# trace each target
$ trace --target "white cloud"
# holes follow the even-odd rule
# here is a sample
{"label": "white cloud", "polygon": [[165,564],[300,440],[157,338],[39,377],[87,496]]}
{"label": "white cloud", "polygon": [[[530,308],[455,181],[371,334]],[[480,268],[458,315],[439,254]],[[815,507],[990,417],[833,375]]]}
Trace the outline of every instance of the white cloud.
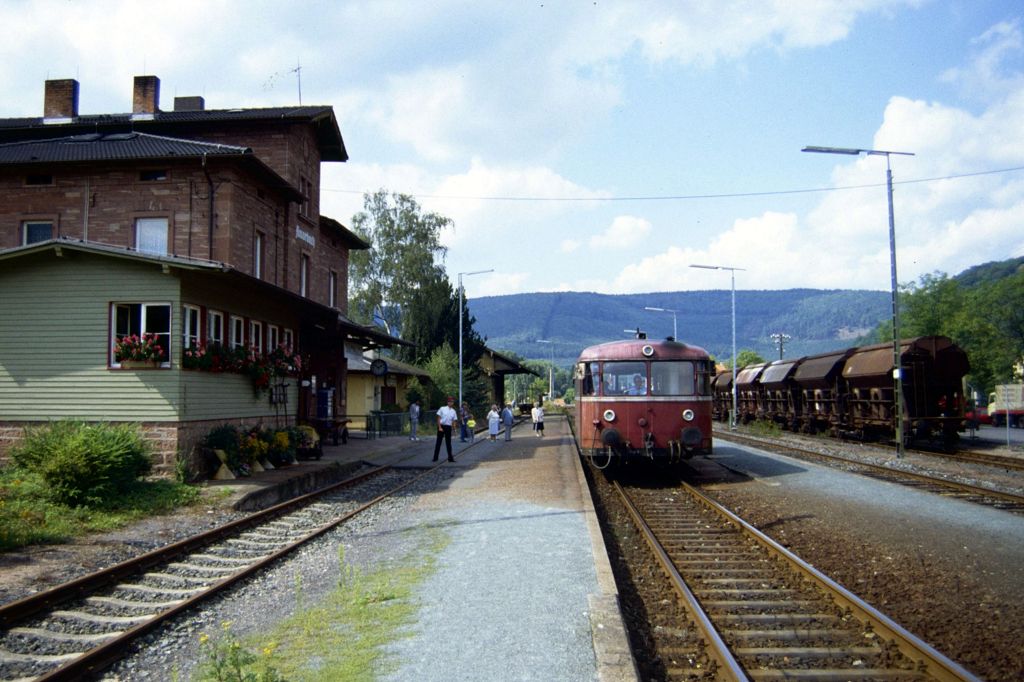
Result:
{"label": "white cloud", "polygon": [[474,297],[503,295],[520,292],[529,285],[530,272],[496,272],[491,274],[464,278],[464,285],[468,296]]}
{"label": "white cloud", "polygon": [[[614,62],[635,49],[652,64],[671,61],[686,65],[710,65],[722,59],[738,59],[754,51],[767,48],[778,50],[820,46],[841,40],[847,36],[858,17],[866,13],[893,8],[894,3],[883,0],[861,0],[856,2],[840,0],[778,0],[774,2],[754,2],[739,0],[711,3],[699,1],[683,2],[666,0],[662,2],[642,2],[614,4],[601,11],[579,11],[573,25],[567,26],[562,52],[577,63],[592,64]],[[901,4],[916,5],[918,0],[909,0]]]}
{"label": "white cloud", "polygon": [[[874,141],[875,148],[915,152],[915,157],[891,156],[894,180],[894,209],[899,281],[905,283],[937,270],[952,275],[971,265],[1024,253],[1024,232],[1020,228],[1019,212],[1024,202],[1024,171],[970,175],[975,172],[1024,166],[1024,80],[1014,90],[978,114],[941,104],[895,97],[890,101]],[[836,186],[874,185],[869,188],[832,192],[807,216],[807,240],[818,245],[825,258],[808,261],[808,286],[826,286],[834,267],[849,273],[849,286],[884,288],[889,279],[888,201],[885,189],[885,159],[866,155],[837,165],[832,175]],[[945,178],[921,182],[903,183],[912,178]]]}
{"label": "white cloud", "polygon": [[986,98],[996,94],[1003,94],[1009,90],[1019,88],[1024,77],[1019,71],[1008,72],[1005,62],[1020,54],[1024,45],[1019,18],[998,23],[972,41],[978,48],[966,65],[949,69],[941,75],[942,80],[953,83],[969,94]]}
{"label": "white cloud", "polygon": [[582,243],[578,240],[572,239],[563,239],[560,244],[559,250],[563,253],[571,253],[576,251],[580,247]]}
{"label": "white cloud", "polygon": [[599,250],[608,249],[627,249],[642,243],[653,227],[648,220],[634,216],[624,215],[617,216],[603,233],[591,237],[588,243],[591,249]]}

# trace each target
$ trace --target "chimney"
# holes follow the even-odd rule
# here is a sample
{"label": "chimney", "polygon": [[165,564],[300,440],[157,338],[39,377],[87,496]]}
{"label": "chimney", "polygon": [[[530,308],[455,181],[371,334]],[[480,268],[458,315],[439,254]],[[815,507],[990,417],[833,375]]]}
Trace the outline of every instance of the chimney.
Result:
{"label": "chimney", "polygon": [[73,79],[65,79],[61,80],[45,80],[44,107],[44,119],[70,119],[78,116],[79,90],[79,83]]}
{"label": "chimney", "polygon": [[206,108],[203,96],[189,96],[187,97],[175,97],[174,102],[174,111],[202,111]]}
{"label": "chimney", "polygon": [[159,78],[155,76],[137,76],[134,78],[133,99],[133,114],[153,114],[159,111]]}

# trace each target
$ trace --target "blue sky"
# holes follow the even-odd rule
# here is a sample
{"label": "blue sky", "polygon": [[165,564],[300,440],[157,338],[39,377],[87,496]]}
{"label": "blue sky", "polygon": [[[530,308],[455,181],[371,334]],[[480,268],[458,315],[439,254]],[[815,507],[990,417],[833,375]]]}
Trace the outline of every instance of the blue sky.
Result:
{"label": "blue sky", "polygon": [[630,293],[729,287],[728,273],[690,269],[691,262],[737,266],[737,288],[890,288],[885,158],[802,154],[806,144],[915,152],[893,158],[899,280],[908,283],[935,271],[954,274],[974,264],[1024,255],[1024,169],[1024,143],[1024,6],[1017,0],[790,0],[625,2],[333,1],[294,3],[224,0],[153,3],[75,0],[0,0],[1,116],[40,116],[46,78],[78,78],[81,114],[129,111],[133,76],[151,74],[161,78],[161,104],[169,110],[175,96],[203,95],[208,109],[295,104],[300,97],[293,67],[301,62],[302,103],[333,105],[352,160],[324,166],[321,211],[349,225],[363,194],[381,188],[415,195],[423,207],[453,218],[456,229],[443,235],[451,274],[493,268],[496,272],[464,278],[468,296],[560,290]]}

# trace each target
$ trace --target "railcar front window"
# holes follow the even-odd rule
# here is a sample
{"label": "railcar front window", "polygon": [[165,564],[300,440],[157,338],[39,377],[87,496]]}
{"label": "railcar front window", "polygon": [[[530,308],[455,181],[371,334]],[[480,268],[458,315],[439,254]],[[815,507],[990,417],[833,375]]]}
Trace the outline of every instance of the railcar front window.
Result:
{"label": "railcar front window", "polygon": [[603,366],[604,395],[647,395],[647,368],[645,362],[605,362]]}
{"label": "railcar front window", "polygon": [[695,370],[694,363],[690,361],[660,361],[651,363],[652,395],[672,396],[691,395],[695,394]]}

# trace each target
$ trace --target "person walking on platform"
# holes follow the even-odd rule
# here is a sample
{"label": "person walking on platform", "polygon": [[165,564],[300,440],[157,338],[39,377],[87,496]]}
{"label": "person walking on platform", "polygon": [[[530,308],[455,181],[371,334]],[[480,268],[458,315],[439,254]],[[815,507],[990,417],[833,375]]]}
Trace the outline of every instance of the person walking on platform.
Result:
{"label": "person walking on platform", "polygon": [[433,461],[438,461],[442,439],[445,443],[447,454],[447,458],[449,462],[454,462],[451,441],[453,422],[459,421],[458,416],[453,406],[454,402],[454,398],[449,396],[447,399],[447,405],[437,410],[437,435],[435,443]]}
{"label": "person walking on platform", "polygon": [[491,408],[486,417],[488,424],[488,431],[491,442],[496,442],[496,437],[500,429],[501,417],[496,404],[492,404]]}
{"label": "person walking on platform", "polygon": [[511,441],[511,429],[514,422],[512,411],[509,405],[506,403],[501,413],[502,422],[505,428],[505,434],[504,441]]}
{"label": "person walking on platform", "polygon": [[421,413],[421,409],[419,403],[419,399],[413,400],[409,407],[410,429],[410,441],[419,441],[420,439],[418,435],[419,422]]}
{"label": "person walking on platform", "polygon": [[533,427],[536,433],[537,437],[542,437],[544,434],[544,412],[542,399],[539,399],[537,405],[531,409],[531,415],[533,423]]}

